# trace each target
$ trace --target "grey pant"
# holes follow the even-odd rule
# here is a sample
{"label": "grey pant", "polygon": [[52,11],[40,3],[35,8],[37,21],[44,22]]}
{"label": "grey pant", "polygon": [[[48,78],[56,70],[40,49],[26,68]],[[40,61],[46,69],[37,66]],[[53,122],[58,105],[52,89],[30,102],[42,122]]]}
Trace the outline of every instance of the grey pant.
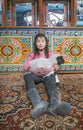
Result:
{"label": "grey pant", "polygon": [[38,76],[33,73],[28,73],[24,75],[24,79],[26,84],[26,89],[27,91],[31,89],[36,88],[36,84],[40,83],[44,83],[47,91],[47,93],[50,99],[51,97],[52,99],[52,93],[54,93],[58,96],[57,97],[59,96],[59,92],[57,91],[56,84],[55,74],[51,74],[51,75],[44,78],[42,76]]}

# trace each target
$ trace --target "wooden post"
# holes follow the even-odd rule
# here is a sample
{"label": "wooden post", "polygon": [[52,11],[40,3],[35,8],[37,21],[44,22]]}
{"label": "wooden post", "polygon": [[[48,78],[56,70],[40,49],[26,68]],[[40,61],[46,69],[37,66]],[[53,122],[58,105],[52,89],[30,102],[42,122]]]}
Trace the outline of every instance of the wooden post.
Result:
{"label": "wooden post", "polygon": [[2,25],[5,26],[7,25],[7,0],[2,0]]}
{"label": "wooden post", "polygon": [[77,26],[75,25],[76,23],[76,12],[77,4],[77,0],[73,1],[75,0],[72,0],[72,26]]}
{"label": "wooden post", "polygon": [[39,18],[40,16],[39,21],[39,25],[42,26],[43,26],[43,0],[40,0],[39,5]]}
{"label": "wooden post", "polygon": [[11,23],[9,23],[13,26],[17,25],[16,24],[16,13],[15,0],[10,0],[10,19]]}

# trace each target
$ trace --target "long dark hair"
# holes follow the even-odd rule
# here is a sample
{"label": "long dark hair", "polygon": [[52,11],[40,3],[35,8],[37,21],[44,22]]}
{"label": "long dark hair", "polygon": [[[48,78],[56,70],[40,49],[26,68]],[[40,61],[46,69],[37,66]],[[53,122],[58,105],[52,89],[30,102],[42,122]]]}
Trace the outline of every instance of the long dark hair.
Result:
{"label": "long dark hair", "polygon": [[36,42],[38,37],[44,37],[46,42],[46,45],[44,50],[46,58],[49,58],[49,52],[48,41],[44,34],[40,33],[38,33],[35,38],[34,43],[34,59],[36,55],[39,55],[39,51],[37,47],[36,46]]}

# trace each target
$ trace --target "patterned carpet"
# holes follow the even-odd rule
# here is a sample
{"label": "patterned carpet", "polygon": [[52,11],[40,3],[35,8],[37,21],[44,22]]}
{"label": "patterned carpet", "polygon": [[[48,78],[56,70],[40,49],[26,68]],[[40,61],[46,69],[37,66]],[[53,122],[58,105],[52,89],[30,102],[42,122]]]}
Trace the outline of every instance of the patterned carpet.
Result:
{"label": "patterned carpet", "polygon": [[[25,83],[23,77],[23,73],[6,73],[8,74],[3,73],[1,74],[0,75],[0,130],[83,130],[83,74],[58,74],[61,82],[61,88],[59,88],[61,93],[62,99],[62,100],[70,102],[72,106],[72,110],[70,114],[66,116],[63,117],[59,116],[53,117],[47,114],[48,113],[43,114],[40,118],[36,119],[33,119],[30,114],[31,110],[33,107],[29,100],[26,96],[25,85]],[[39,93],[42,98],[46,100],[48,99],[48,97],[46,93],[46,91],[43,84],[39,84],[37,87]]]}

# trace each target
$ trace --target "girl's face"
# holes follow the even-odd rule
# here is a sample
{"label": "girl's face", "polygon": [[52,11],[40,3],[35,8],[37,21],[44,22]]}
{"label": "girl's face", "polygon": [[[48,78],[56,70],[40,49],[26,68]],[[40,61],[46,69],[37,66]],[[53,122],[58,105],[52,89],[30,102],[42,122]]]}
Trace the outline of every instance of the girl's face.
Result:
{"label": "girl's face", "polygon": [[44,50],[44,49],[46,46],[46,41],[44,37],[38,37],[36,41],[36,46],[39,50],[40,51]]}

